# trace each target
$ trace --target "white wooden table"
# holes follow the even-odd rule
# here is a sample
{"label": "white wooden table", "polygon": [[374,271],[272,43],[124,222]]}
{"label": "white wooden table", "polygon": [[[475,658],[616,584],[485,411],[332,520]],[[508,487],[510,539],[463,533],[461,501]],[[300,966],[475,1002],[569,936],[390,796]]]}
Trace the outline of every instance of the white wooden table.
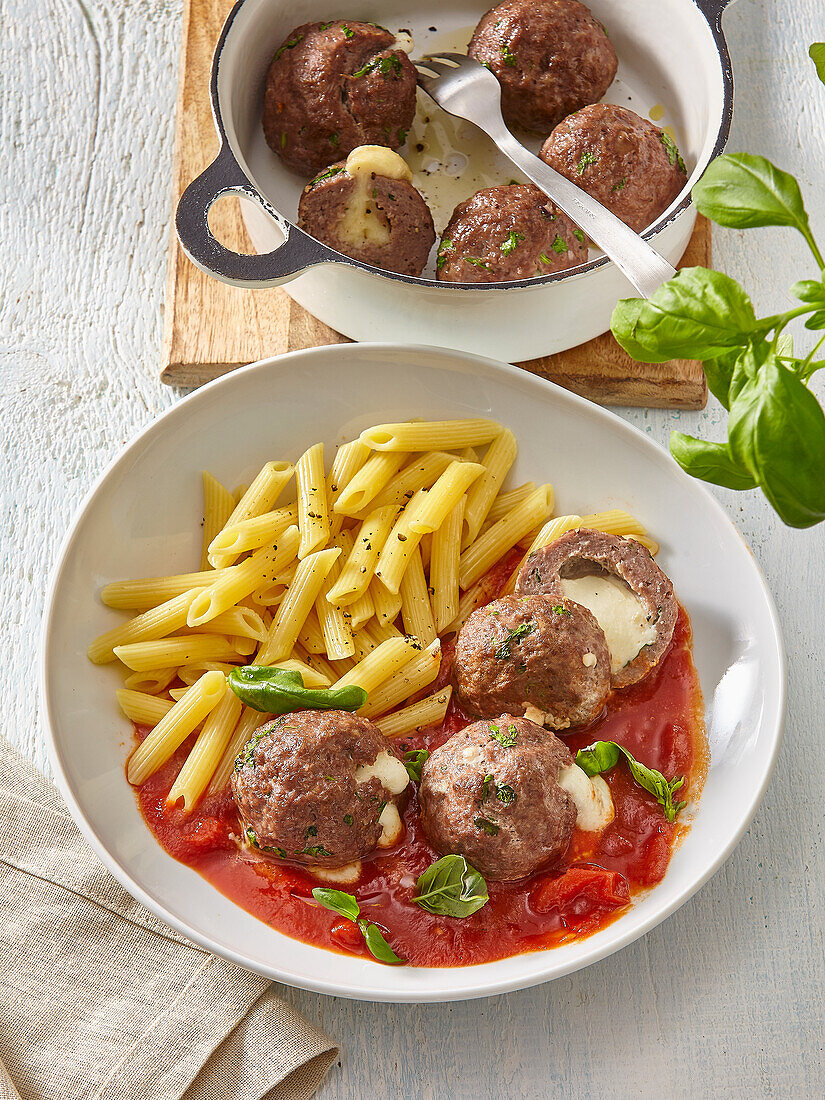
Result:
{"label": "white wooden table", "polygon": [[[681,911],[641,941],[583,972],[539,988],[487,1000],[440,1006],[375,1006],[286,990],[285,995],[339,1040],[344,1054],[322,1090],[323,1100],[381,1097],[471,1098],[574,1097],[772,1097],[825,1095],[825,989],[823,796],[825,774],[825,528],[799,533],[784,529],[760,497],[720,491],[720,498],[755,554],[775,594],[783,622],[790,666],[790,700],[784,747],[770,789],[747,836],[719,874]],[[0,195],[0,440],[0,485],[3,501],[0,644],[4,669],[0,728],[43,768],[46,764],[34,690],[37,640],[45,581],[62,535],[90,482],[129,438],[177,398],[158,383],[180,13],[176,0],[6,0],[0,10],[0,142],[4,179]],[[766,154],[800,177],[820,240],[825,238],[825,90],[815,82],[806,44],[825,37],[822,0],[741,0],[725,15],[737,82],[737,109],[731,147]],[[742,280],[766,313],[781,308],[791,282],[803,275],[804,249],[789,230],[716,234],[716,264]],[[663,443],[673,426],[712,434],[721,422],[717,406],[702,414],[626,411],[625,417]]]}

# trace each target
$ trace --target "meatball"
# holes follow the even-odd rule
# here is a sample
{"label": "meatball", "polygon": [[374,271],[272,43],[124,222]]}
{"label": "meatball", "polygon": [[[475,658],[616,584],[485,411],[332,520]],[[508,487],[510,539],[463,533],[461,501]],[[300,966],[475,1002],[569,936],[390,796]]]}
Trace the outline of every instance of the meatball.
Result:
{"label": "meatball", "polygon": [[299,205],[299,224],[302,229],[341,253],[382,269],[415,276],[422,274],[435,240],[435,231],[431,213],[424,199],[412,184],[412,174],[403,159],[396,153],[382,147],[366,146],[354,150],[347,159],[323,171],[304,190]]}
{"label": "meatball", "polygon": [[558,125],[543,145],[540,156],[547,164],[579,186],[638,233],[654,222],[680,193],[687,180],[685,164],[674,142],[665,132],[628,109],[610,104],[597,104],[583,109]]}
{"label": "meatball", "polygon": [[516,593],[520,595],[542,594],[552,599],[565,598],[577,601],[591,610],[605,633],[611,657],[611,681],[614,688],[627,687],[648,675],[666,653],[671,643],[678,615],[678,606],[671,581],[654,561],[647,549],[633,539],[581,528],[567,533],[553,543],[534,552],[522,568],[516,584]]}
{"label": "meatball", "polygon": [[442,237],[437,260],[437,279],[454,282],[492,282],[522,280],[574,267],[587,261],[588,253],[583,232],[533,184],[516,184],[482,190],[456,207]]}
{"label": "meatball", "polygon": [[545,134],[570,113],[601,99],[615,77],[618,63],[616,53],[603,28],[585,5],[575,0],[505,0],[481,18],[470,43],[468,53],[492,71],[501,84],[503,116],[509,125]]}
{"label": "meatball", "polygon": [[237,758],[231,784],[247,840],[262,852],[301,864],[338,867],[364,857],[380,845],[386,822],[398,822],[397,799],[409,783],[405,766],[390,750],[380,730],[367,720],[344,711],[307,711],[285,714],[257,730]]}
{"label": "meatball", "polygon": [[266,77],[262,126],[268,144],[293,170],[311,175],[362,144],[378,144],[396,148],[403,144],[415,114],[417,73],[406,53],[397,46],[395,36],[385,29],[366,22],[334,20],[330,22],[305,24],[295,29],[276,52]]}
{"label": "meatball", "polygon": [[523,878],[563,857],[576,824],[577,810],[573,799],[558,783],[559,773],[573,764],[571,752],[558,738],[525,719],[504,714],[493,721],[479,721],[458,732],[432,754],[423,767],[419,793],[422,828],[433,847],[442,854],[460,854],[488,879],[511,880]]}
{"label": "meatball", "polygon": [[589,724],[600,715],[610,688],[610,660],[604,633],[589,610],[560,595],[551,600],[540,596],[512,596],[506,596],[476,610],[463,626],[456,641],[453,668],[459,704],[469,713],[486,717],[502,713],[543,712],[544,724],[556,729]]}

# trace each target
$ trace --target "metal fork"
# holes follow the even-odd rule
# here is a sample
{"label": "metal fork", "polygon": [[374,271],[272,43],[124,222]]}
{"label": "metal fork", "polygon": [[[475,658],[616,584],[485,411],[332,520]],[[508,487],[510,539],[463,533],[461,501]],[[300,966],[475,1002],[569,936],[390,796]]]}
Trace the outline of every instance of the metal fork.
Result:
{"label": "metal fork", "polygon": [[591,196],[535,156],[519,143],[506,127],[501,112],[501,87],[493,73],[468,55],[446,53],[426,57],[414,62],[418,71],[420,86],[448,113],[473,123],[488,135],[510,161],[576,222],[619,268],[643,297],[649,298],[660,285],[675,275],[677,271],[643,239]]}

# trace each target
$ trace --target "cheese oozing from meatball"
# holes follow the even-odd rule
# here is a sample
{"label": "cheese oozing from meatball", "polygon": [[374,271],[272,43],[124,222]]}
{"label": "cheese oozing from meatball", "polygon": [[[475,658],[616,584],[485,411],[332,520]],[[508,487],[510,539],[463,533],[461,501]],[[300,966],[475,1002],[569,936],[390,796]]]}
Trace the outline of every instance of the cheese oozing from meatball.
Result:
{"label": "cheese oozing from meatball", "polygon": [[358,881],[362,872],[362,862],[358,859],[339,868],[327,868],[314,865],[306,867],[306,871],[319,881],[346,885],[350,885]]}
{"label": "cheese oozing from meatball", "polygon": [[412,183],[412,173],[403,158],[391,149],[382,146],[366,145],[355,148],[347,158],[345,168],[347,174],[355,181],[356,185],[336,228],[340,237],[354,244],[370,243],[384,245],[389,243],[390,233],[388,226],[375,210],[373,181],[374,175]]}
{"label": "cheese oozing from meatball", "polygon": [[360,766],[355,773],[355,782],[360,783],[366,783],[373,777],[378,778],[385,790],[392,795],[398,795],[406,788],[409,782],[409,776],[405,765],[389,751],[380,752],[373,763]]}
{"label": "cheese oozing from meatball", "polygon": [[608,785],[600,776],[588,777],[584,771],[574,763],[560,770],[557,780],[559,786],[566,791],[574,803],[577,811],[576,827],[582,831],[593,832],[601,831],[608,826],[615,816],[614,806]]}
{"label": "cheese oozing from meatball", "polygon": [[641,601],[626,583],[617,577],[589,575],[575,578],[561,579],[561,588],[566,597],[585,607],[593,614],[604,633],[611,659],[611,670],[614,674],[635,658],[644,646],[652,644],[656,641],[657,633],[655,624],[649,621],[648,612]]}

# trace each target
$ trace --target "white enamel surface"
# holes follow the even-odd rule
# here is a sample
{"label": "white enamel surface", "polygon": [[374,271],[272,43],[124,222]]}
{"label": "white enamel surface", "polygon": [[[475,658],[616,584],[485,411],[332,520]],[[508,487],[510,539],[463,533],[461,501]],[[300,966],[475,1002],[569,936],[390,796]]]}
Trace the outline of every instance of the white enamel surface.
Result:
{"label": "white enamel surface", "polygon": [[[289,355],[235,372],[197,392],[160,418],[130,445],[93,490],[65,541],[47,603],[43,637],[43,696],[53,770],[78,821],[105,863],[136,897],[192,938],[219,953],[290,984],[356,998],[425,1001],[473,997],[522,987],[575,971],[637,938],[681,905],[718,867],[739,839],[764,791],[777,749],[784,701],[784,668],[773,606],[750,554],[722,511],[702,487],[686,478],[657,446],[612,415],[514,368],[430,350],[340,346]],[[116,670],[91,665],[84,656],[89,639],[118,618],[94,596],[109,579],[189,569],[199,553],[200,473],[204,466],[232,484],[249,479],[266,458],[296,458],[310,440],[322,439],[329,448],[373,423],[412,417],[493,416],[515,429],[521,445],[515,480],[553,476],[560,512],[579,513],[620,506],[638,515],[662,543],[661,561],[693,619],[698,667],[708,711],[713,762],[696,819],[662,883],[611,926],[581,943],[481,966],[448,970],[391,968],[330,953],[287,939],[232,904],[192,871],[168,857],[148,834],[123,773],[130,729],[115,705]]]}
{"label": "white enamel surface", "polygon": [[[634,291],[612,264],[550,285],[501,291],[460,290],[405,285],[346,265],[327,264],[308,271],[285,286],[292,297],[315,315],[352,339],[424,342],[517,361],[560,351],[606,331],[615,302]],[[656,124],[671,127],[691,172],[683,196],[706,164],[718,132],[723,102],[720,61],[707,24],[691,0],[594,0],[589,6],[607,27],[620,59],[618,75],[605,100],[628,106],[646,118],[652,109],[664,109]],[[294,221],[304,178],[286,169],[265,142],[260,124],[263,81],[270,59],[283,39],[298,24],[319,18],[317,4],[308,0],[246,0],[232,27],[221,56],[218,87],[223,120],[232,152],[257,188],[285,216]],[[485,139],[478,140],[470,124],[454,122],[420,91],[418,113],[403,153],[415,171],[415,182],[431,205],[439,234],[456,203],[482,187],[506,183],[519,174]],[[413,56],[463,45],[488,5],[475,0],[427,1],[413,6],[403,0],[368,0],[359,6],[359,16],[396,30],[409,27],[414,39]],[[691,206],[653,239],[654,248],[675,264],[684,253],[696,216]],[[256,203],[243,203],[244,218],[256,251],[269,252],[282,241],[281,230]],[[323,18],[352,17],[352,9],[345,2],[325,6]],[[536,150],[541,141],[533,134],[524,142]],[[434,274],[432,257],[426,275]]]}

